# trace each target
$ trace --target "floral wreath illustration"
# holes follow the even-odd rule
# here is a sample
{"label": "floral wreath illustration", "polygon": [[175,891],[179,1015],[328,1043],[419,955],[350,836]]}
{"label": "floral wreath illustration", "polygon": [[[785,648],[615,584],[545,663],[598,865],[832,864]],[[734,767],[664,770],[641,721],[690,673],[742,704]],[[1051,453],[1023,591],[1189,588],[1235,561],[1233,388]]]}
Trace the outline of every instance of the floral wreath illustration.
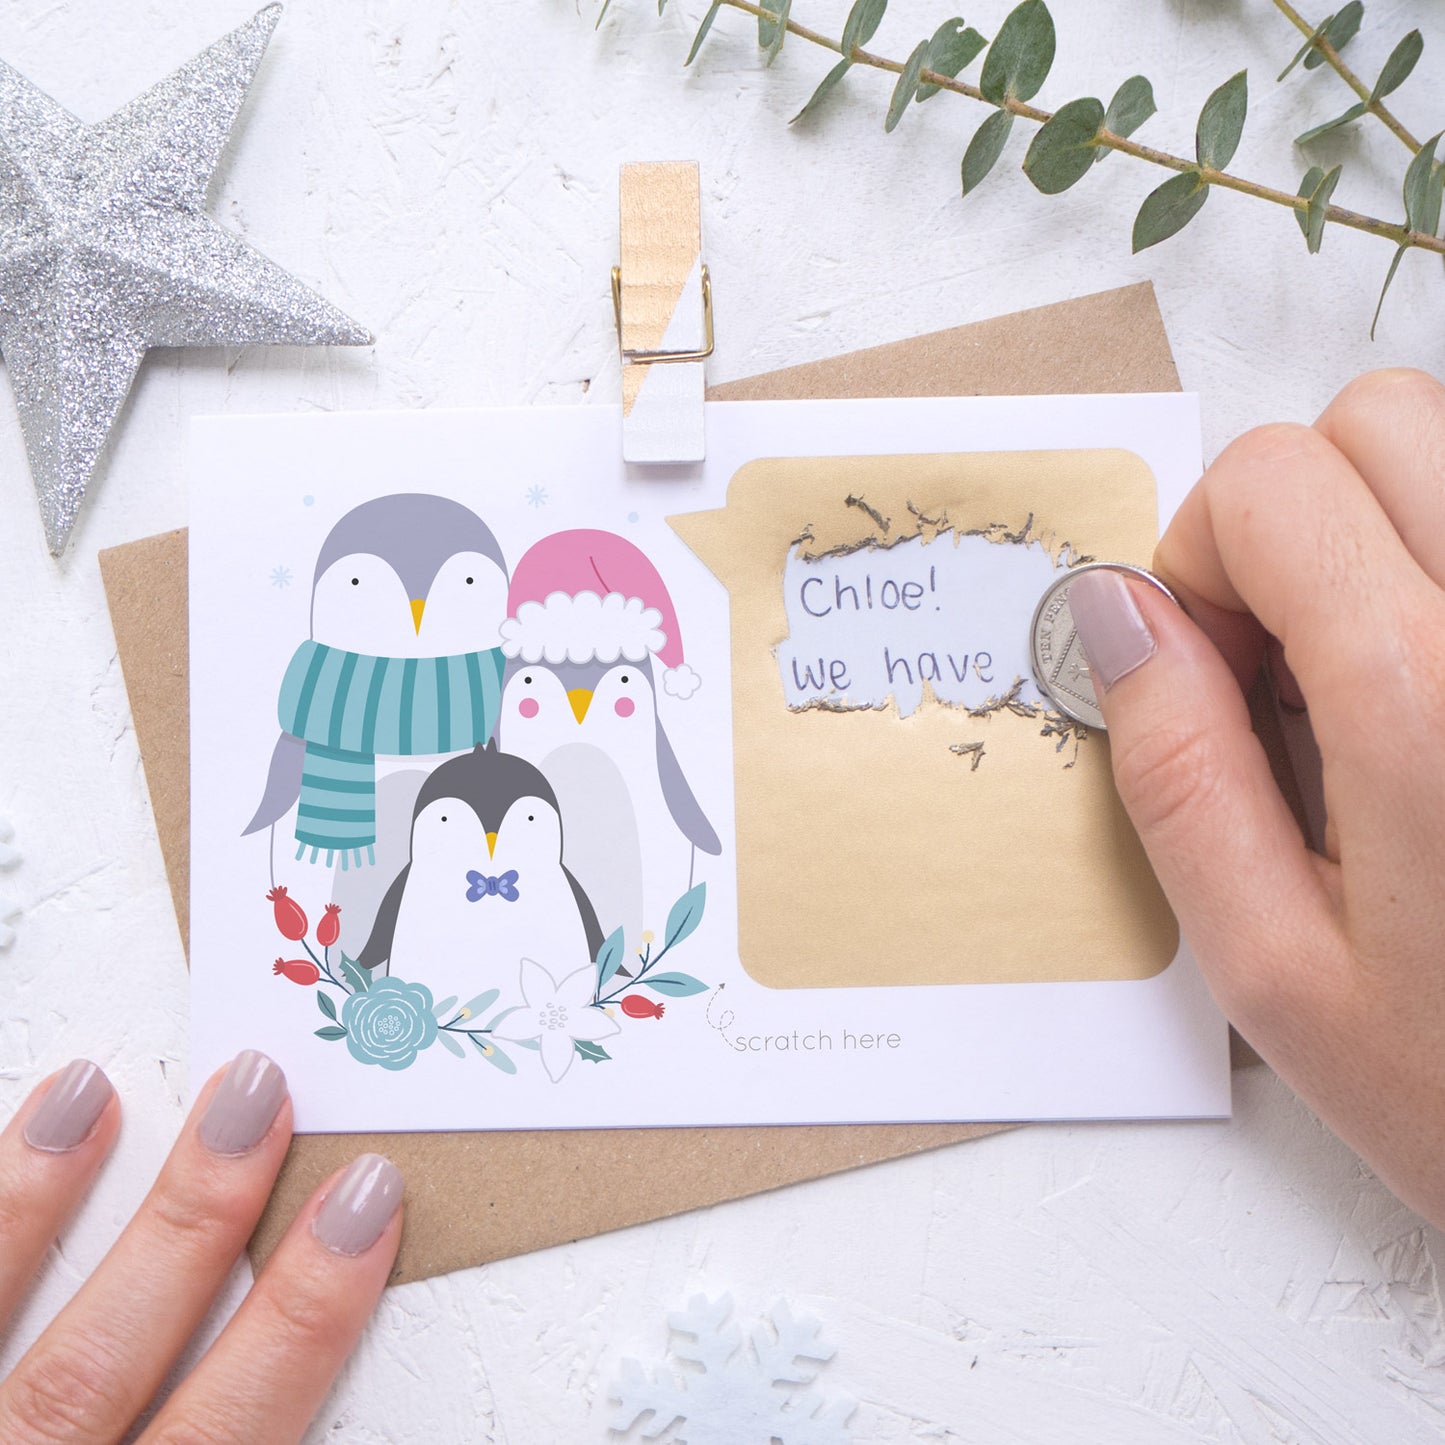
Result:
{"label": "floral wreath illustration", "polygon": [[307,913],[282,885],[266,894],[277,927],[285,939],[303,945],[307,958],[276,959],[272,972],[304,987],[315,987],[318,1007],[329,1023],[314,1033],[328,1043],[344,1040],[353,1059],[396,1072],[409,1066],[437,1041],[459,1058],[468,1056],[463,1040],[470,1041],[478,1054],[504,1073],[515,1074],[518,1066],[498,1041],[536,1051],[549,1078],[558,1083],[577,1058],[600,1064],[614,1058],[600,1043],[623,1030],[612,1005],[630,1020],[662,1019],[665,1005],[634,989],[645,989],[672,999],[705,993],[708,986],[687,973],[656,970],[671,950],[695,931],[705,910],[706,884],[700,882],[682,895],[669,912],[661,947],[654,952],[655,933],[643,931],[634,969],[624,968],[625,940],[620,927],[603,942],[595,961],[557,980],[541,963],[522,958],[518,975],[522,1003],[508,1005],[481,1022],[502,996],[499,988],[489,988],[459,1007],[456,995],[436,1002],[429,987],[390,975],[373,978],[338,946],[340,905],[327,903],[311,941]]}

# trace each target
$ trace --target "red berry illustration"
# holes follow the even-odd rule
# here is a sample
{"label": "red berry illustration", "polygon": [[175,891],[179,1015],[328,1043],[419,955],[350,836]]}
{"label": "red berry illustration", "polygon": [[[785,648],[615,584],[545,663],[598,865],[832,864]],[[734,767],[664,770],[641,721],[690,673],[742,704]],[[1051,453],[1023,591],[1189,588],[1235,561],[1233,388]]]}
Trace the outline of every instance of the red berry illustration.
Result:
{"label": "red berry illustration", "polygon": [[273,974],[283,975],[293,982],[302,985],[311,985],[316,983],[320,976],[320,972],[316,964],[308,960],[301,959],[287,960],[277,958],[273,967]]}
{"label": "red berry illustration", "polygon": [[282,935],[289,940],[298,941],[304,938],[308,930],[308,922],[304,911],[296,901],[289,897],[286,886],[276,886],[266,896],[267,901],[273,902],[275,922]]}
{"label": "red berry illustration", "polygon": [[328,948],[335,944],[339,935],[339,905],[332,903],[326,905],[323,916],[317,926],[316,941],[323,948]]}
{"label": "red berry illustration", "polygon": [[635,1018],[662,1018],[664,1011],[664,1005],[641,995],[628,995],[621,1000],[621,1007],[628,1016]]}

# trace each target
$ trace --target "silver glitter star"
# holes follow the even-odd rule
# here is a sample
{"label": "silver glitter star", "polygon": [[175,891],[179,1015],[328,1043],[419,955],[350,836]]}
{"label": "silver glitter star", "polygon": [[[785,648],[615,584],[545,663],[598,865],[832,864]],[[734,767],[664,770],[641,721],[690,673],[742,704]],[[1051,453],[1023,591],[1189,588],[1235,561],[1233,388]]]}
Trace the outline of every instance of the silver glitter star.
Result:
{"label": "silver glitter star", "polygon": [[65,546],[102,448],[149,346],[371,344],[371,334],[204,213],[205,191],[283,8],[274,3],[106,120],[86,126],[0,61],[0,350],[9,369],[49,547],[57,557]]}

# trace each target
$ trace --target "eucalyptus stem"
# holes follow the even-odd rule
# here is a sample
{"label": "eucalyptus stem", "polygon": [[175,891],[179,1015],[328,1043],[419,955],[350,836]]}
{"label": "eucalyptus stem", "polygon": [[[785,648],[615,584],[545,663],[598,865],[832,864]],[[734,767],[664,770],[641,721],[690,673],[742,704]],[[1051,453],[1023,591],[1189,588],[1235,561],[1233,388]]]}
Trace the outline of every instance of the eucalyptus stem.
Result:
{"label": "eucalyptus stem", "polygon": [[1375,116],[1414,154],[1418,153],[1421,145],[1384,104],[1383,101],[1373,99],[1373,92],[1350,68],[1332,44],[1319,33],[1321,27],[1311,26],[1287,0],[1272,0],[1277,9],[1311,41],[1314,48],[1328,64],[1365,104],[1366,112]]}
{"label": "eucalyptus stem", "polygon": [[[1197,175],[1201,183],[1247,194],[1297,212],[1307,212],[1310,198],[1278,189],[1133,141],[1100,127],[1091,143],[1176,172]],[[1385,238],[1402,248],[1417,248],[1445,256],[1445,239],[1332,204],[1325,211],[1327,222]],[[998,104],[986,97],[976,85],[924,68],[919,73],[920,83],[958,94],[1042,126],[1053,119],[1054,113],[1007,96]],[[845,56],[841,42],[788,18],[784,23],[788,33],[859,65],[899,75],[906,65],[855,46]],[[751,0],[716,0],[717,4],[776,24],[778,15]],[[1383,105],[1375,105],[1371,110],[1417,152],[1419,148]],[[1343,67],[1332,47],[1321,45],[1322,52],[1357,89],[1363,84]],[[1311,35],[1315,33],[1281,0],[1274,1]]]}

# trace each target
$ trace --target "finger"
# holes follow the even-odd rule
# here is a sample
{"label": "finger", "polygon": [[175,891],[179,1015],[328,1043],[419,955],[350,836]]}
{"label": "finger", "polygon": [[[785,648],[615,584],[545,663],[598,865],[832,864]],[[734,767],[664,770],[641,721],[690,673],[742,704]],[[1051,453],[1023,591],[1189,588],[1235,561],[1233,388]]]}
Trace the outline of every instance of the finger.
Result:
{"label": "finger", "polygon": [[403,1182],[398,1169],[378,1155],[363,1155],[319,1190],[303,1208],[247,1298],[214,1345],[140,1438],[144,1445],[176,1440],[225,1440],[231,1445],[281,1445],[301,1438],[371,1314],[390,1273],[400,1241]]}
{"label": "finger", "polygon": [[82,1058],[45,1080],[32,1092],[0,1136],[0,1331],[10,1318],[55,1236],[80,1200],[112,1146],[119,1127],[120,1109],[110,1082],[97,1066]]}
{"label": "finger", "polygon": [[1431,635],[1426,618],[1440,607],[1439,593],[1408,553],[1374,495],[1343,455],[1312,427],[1280,426],[1257,429],[1227,448],[1184,502],[1157,549],[1156,560],[1165,579],[1225,610],[1251,613],[1279,641],[1306,701],[1323,755],[1337,765],[1338,783],[1357,801],[1368,802],[1380,754],[1380,740],[1402,713],[1418,709],[1420,672],[1401,651],[1405,640]]}
{"label": "finger", "polygon": [[1404,368],[1370,372],[1347,385],[1315,422],[1316,429],[1348,459],[1372,491],[1409,552],[1438,586],[1445,587],[1445,477],[1445,386],[1425,373]]}
{"label": "finger", "polygon": [[289,1143],[291,1115],[282,1071],[263,1055],[247,1051],[208,1083],[149,1195],[101,1265],[0,1386],[0,1440],[112,1441],[120,1436],[158,1388],[177,1354],[198,1324],[259,1218]]}
{"label": "finger", "polygon": [[[1119,573],[1101,570],[1080,574],[1070,590],[1070,606],[1101,697],[1117,787],[1163,888],[1222,1008],[1244,1028],[1277,1032],[1279,1017],[1292,1014],[1296,998],[1329,989],[1329,958],[1341,958],[1337,923],[1317,868],[1277,787],[1234,676],[1216,650],[1188,618],[1151,587],[1129,585]],[[1345,983],[1342,961],[1333,986]]]}

